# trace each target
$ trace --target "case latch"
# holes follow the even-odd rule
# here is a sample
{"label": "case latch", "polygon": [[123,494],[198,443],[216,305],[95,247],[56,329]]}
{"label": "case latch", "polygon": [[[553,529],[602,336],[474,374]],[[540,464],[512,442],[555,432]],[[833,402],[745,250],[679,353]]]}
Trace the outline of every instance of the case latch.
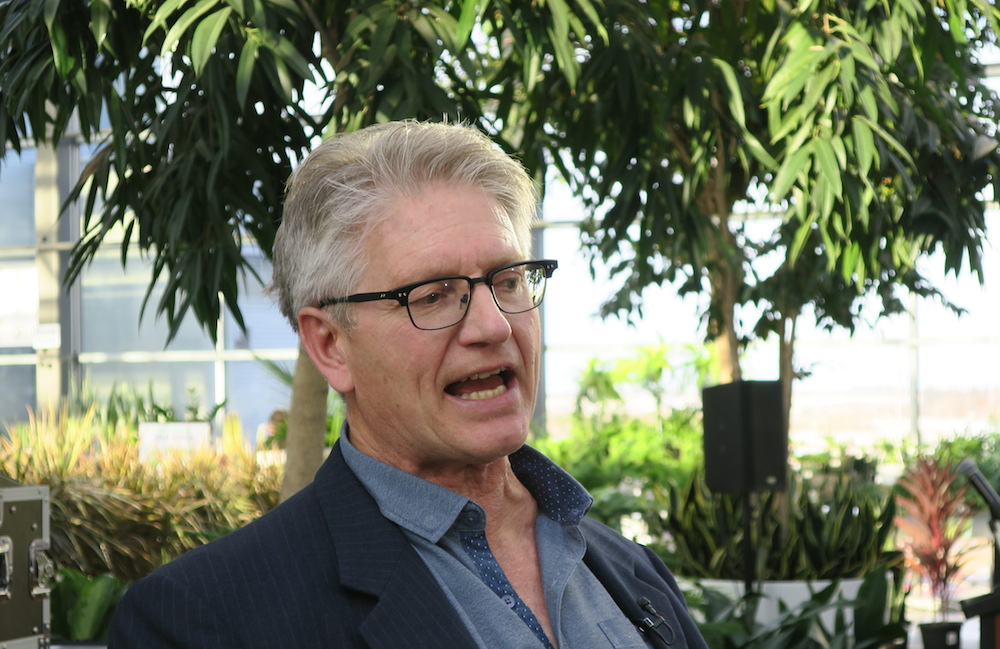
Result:
{"label": "case latch", "polygon": [[44,598],[50,595],[56,579],[56,571],[54,562],[48,553],[49,543],[42,539],[36,539],[30,544],[29,551],[30,560],[31,596],[37,598]]}
{"label": "case latch", "polygon": [[7,536],[0,536],[0,599],[9,599],[11,596],[11,586],[13,575],[13,543],[11,537]]}

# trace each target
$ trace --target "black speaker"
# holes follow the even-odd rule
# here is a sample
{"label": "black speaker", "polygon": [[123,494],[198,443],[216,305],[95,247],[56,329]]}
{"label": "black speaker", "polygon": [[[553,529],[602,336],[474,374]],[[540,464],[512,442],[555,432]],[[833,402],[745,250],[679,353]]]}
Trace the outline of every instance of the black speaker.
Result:
{"label": "black speaker", "polygon": [[702,389],[703,407],[705,473],[707,486],[714,492],[734,492],[783,491],[786,487],[788,452],[788,439],[780,381],[737,381]]}

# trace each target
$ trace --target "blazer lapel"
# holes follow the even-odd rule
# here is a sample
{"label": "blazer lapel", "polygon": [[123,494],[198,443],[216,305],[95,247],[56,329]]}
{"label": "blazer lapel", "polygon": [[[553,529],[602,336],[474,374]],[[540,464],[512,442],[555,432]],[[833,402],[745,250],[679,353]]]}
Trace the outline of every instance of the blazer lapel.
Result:
{"label": "blazer lapel", "polygon": [[[643,620],[659,617],[666,626],[661,631],[670,640],[658,645],[650,639],[654,646],[670,645],[672,649],[708,649],[700,632],[688,613],[686,604],[674,578],[660,560],[653,560],[649,551],[630,544],[593,521],[585,520],[581,527],[589,545],[584,561],[625,615],[640,626],[645,626]],[[649,600],[648,605],[654,610],[644,609],[639,600]]]}
{"label": "blazer lapel", "polygon": [[382,516],[375,502],[347,466],[338,444],[316,477],[316,487],[336,551],[342,585],[359,593],[361,600],[367,595],[376,599],[361,627],[362,634],[373,649],[471,649],[475,643],[455,609],[423,561],[400,529]]}
{"label": "blazer lapel", "polygon": [[606,548],[595,538],[587,536],[588,548],[583,561],[602,585],[629,620],[639,620],[646,616],[640,607],[638,601],[640,597],[651,597],[655,592],[658,596],[663,590],[637,577],[635,562],[622,552],[616,552],[612,549]]}

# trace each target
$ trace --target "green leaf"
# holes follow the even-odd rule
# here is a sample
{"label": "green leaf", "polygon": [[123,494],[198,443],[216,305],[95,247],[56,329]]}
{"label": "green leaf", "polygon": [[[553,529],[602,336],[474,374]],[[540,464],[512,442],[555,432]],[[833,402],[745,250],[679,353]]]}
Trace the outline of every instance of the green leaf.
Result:
{"label": "green leaf", "polygon": [[762,98],[762,104],[772,104],[785,105],[802,90],[811,78],[818,63],[829,56],[824,47],[817,45],[813,45],[786,60],[768,82]]}
{"label": "green leaf", "polygon": [[191,26],[216,5],[218,4],[218,0],[200,0],[195,6],[183,13],[180,17],[169,29],[164,39],[160,54],[165,55],[171,52],[176,44],[181,40],[188,31]]}
{"label": "green leaf", "polygon": [[854,100],[855,87],[858,83],[857,76],[857,70],[854,57],[847,55],[839,57],[839,72],[840,76],[839,83],[845,105],[852,105]]}
{"label": "green leaf", "polygon": [[682,108],[683,124],[690,129],[695,129],[698,125],[696,119],[696,111],[690,97],[684,96],[682,99]]}
{"label": "green leaf", "polygon": [[855,242],[846,246],[841,255],[841,268],[842,276],[849,279],[856,271],[860,275],[864,265],[861,258],[861,248]]}
{"label": "green leaf", "polygon": [[732,67],[726,62],[718,58],[713,58],[712,62],[721,74],[727,90],[727,104],[733,118],[741,128],[745,128],[746,122],[744,107],[744,100],[740,86]]}
{"label": "green leaf", "polygon": [[298,74],[301,79],[308,80],[313,80],[313,72],[308,62],[294,46],[291,42],[284,38],[281,38],[270,48],[273,53],[277,55],[279,61],[285,65],[290,67]]}
{"label": "green leaf", "polygon": [[[604,44],[607,44],[609,39],[607,31],[595,6],[590,0],[576,0],[576,5],[586,16],[593,27],[594,31],[591,35],[595,35],[599,37]],[[583,27],[582,23],[576,22],[577,29],[580,31],[580,38],[586,32]]]}
{"label": "green leaf", "polygon": [[963,0],[954,0],[950,11],[947,18],[949,26],[950,35],[954,40],[956,45],[960,47],[965,45],[969,42],[966,37],[966,27],[964,23],[967,10],[967,3]]}
{"label": "green leaf", "polygon": [[[768,121],[773,127],[771,134],[771,142],[776,144],[792,134],[791,140],[785,143],[785,147],[794,150],[806,139],[811,139],[813,132],[813,126],[816,119],[816,113],[808,110],[802,104],[796,104],[792,109],[784,113],[782,118]],[[780,111],[768,111],[780,115]]]}
{"label": "green leaf", "polygon": [[143,45],[147,45],[149,39],[155,32],[161,28],[165,29],[171,17],[187,0],[166,0],[156,11],[150,24],[147,28],[143,36]]}
{"label": "green leaf", "polygon": [[192,64],[196,73],[201,74],[210,56],[216,45],[227,20],[233,11],[232,7],[226,7],[208,16],[200,22],[195,30],[191,47]]}
{"label": "green leaf", "polygon": [[426,14],[415,9],[408,13],[412,26],[422,35],[429,46],[436,50],[440,47],[437,42],[439,39],[449,51],[457,52],[467,43],[462,41],[461,45],[456,43],[456,32],[458,28],[458,23],[450,13],[439,7],[425,7]]}
{"label": "green leaf", "polygon": [[454,37],[456,50],[464,47],[471,36],[474,26],[482,16],[487,4],[484,0],[464,0],[456,28]]}
{"label": "green leaf", "polygon": [[[831,83],[838,77],[840,65],[837,57],[831,57],[825,66],[811,76],[806,85],[806,93],[802,99],[800,105],[801,109],[807,113],[812,114],[817,112],[818,105],[821,97],[829,91]],[[830,111],[834,106],[827,106],[825,110]]]}
{"label": "green leaf", "polygon": [[[376,24],[375,31],[371,38],[368,55],[372,64],[369,70],[373,70],[378,67],[377,63],[384,63],[386,59],[386,53],[397,27],[400,23],[394,11],[383,11]],[[374,84],[375,80],[370,78],[369,83]]]}
{"label": "green leaf", "polygon": [[239,61],[237,70],[236,81],[237,101],[240,106],[245,106],[260,45],[258,41],[249,39],[244,42]]}
{"label": "green leaf", "polygon": [[871,74],[881,75],[881,67],[874,53],[870,44],[859,36],[853,26],[841,19],[832,19],[834,33],[842,34],[842,41],[846,43],[850,52],[850,56],[856,62],[866,67]]}
{"label": "green leaf", "polygon": [[878,124],[863,116],[860,116],[856,118],[860,120],[865,124],[895,151],[911,169],[916,165],[909,151],[904,147],[887,131]]}
{"label": "green leaf", "polygon": [[865,86],[859,94],[859,99],[861,107],[864,113],[864,117],[870,120],[878,120],[879,116],[879,111],[874,89],[869,86]]}
{"label": "green leaf", "polygon": [[50,27],[50,36],[53,59],[57,73],[61,79],[67,79],[72,71],[75,63],[68,45],[67,36],[64,28],[61,23],[57,22]]}
{"label": "green leaf", "polygon": [[550,39],[550,43],[559,69],[571,87],[575,86],[580,70],[580,66],[577,60],[570,34],[570,25],[571,13],[569,8],[564,0],[549,0],[547,4],[552,20],[546,31]]}
{"label": "green leaf", "polygon": [[805,146],[795,150],[784,162],[779,169],[771,186],[771,198],[776,202],[783,201],[789,190],[795,182],[798,176],[806,171],[806,164],[812,154],[811,147]]}
{"label": "green leaf", "polygon": [[102,575],[88,579],[84,577],[76,582],[76,586],[79,590],[74,605],[69,613],[69,628],[72,640],[76,641],[91,640],[97,638],[110,609],[120,595],[120,587],[115,578],[110,575]]}
{"label": "green leaf", "polygon": [[843,190],[841,171],[834,149],[829,139],[818,138],[813,141],[813,148],[818,170],[830,185],[832,192],[835,196],[839,196]]}
{"label": "green leaf", "polygon": [[51,31],[55,22],[61,0],[44,0],[44,5],[43,14],[46,27]]}
{"label": "green leaf", "polygon": [[774,168],[778,166],[777,162],[753,133],[746,131],[743,135],[747,148],[754,157],[760,162],[770,168]]}
{"label": "green leaf", "polygon": [[[266,0],[266,4],[271,4],[280,7],[285,10],[293,12],[296,14],[302,14],[302,7],[294,0]],[[265,11],[269,10],[265,6]]]}
{"label": "green leaf", "polygon": [[110,7],[102,2],[91,2],[91,9],[90,31],[99,47],[104,44],[110,31],[110,27],[113,16]]}

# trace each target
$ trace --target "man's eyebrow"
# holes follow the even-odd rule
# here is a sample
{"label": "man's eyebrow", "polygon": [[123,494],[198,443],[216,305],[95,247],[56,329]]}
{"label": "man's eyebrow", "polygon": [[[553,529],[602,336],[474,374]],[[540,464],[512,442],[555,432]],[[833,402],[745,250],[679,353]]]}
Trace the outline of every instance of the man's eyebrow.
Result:
{"label": "man's eyebrow", "polygon": [[519,258],[511,258],[505,261],[484,266],[485,270],[481,272],[468,273],[456,272],[445,270],[432,274],[425,273],[424,278],[399,284],[395,288],[400,288],[438,279],[457,277],[482,277],[497,269],[513,264],[519,263],[523,259]]}

